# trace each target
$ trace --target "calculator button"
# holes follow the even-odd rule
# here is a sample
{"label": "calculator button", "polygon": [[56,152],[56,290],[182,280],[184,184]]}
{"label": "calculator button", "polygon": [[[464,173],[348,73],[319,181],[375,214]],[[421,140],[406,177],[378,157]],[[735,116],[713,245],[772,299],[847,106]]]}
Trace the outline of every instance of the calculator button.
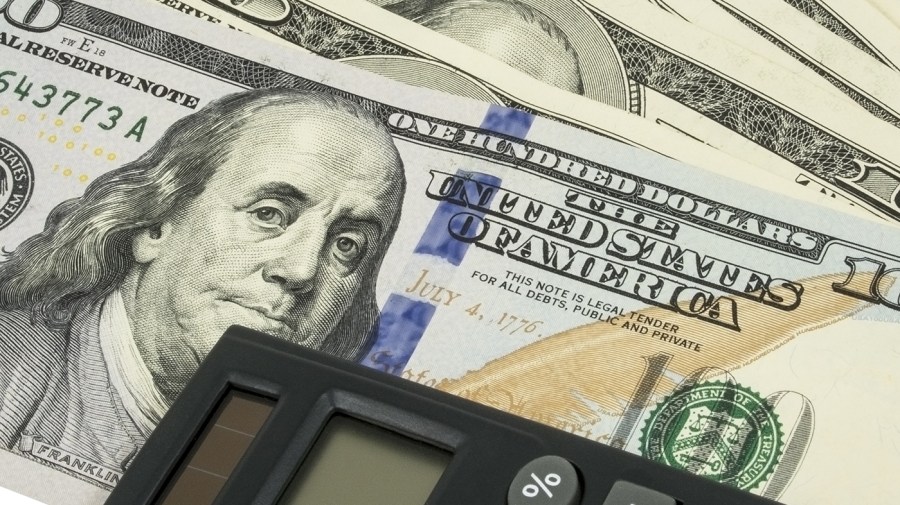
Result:
{"label": "calculator button", "polygon": [[617,481],[602,505],[677,505],[677,501],[673,498],[669,496],[642,486],[623,481]]}
{"label": "calculator button", "polygon": [[508,493],[508,505],[576,505],[580,503],[581,493],[581,486],[576,468],[567,460],[558,456],[543,456],[533,460],[521,468],[511,484]]}

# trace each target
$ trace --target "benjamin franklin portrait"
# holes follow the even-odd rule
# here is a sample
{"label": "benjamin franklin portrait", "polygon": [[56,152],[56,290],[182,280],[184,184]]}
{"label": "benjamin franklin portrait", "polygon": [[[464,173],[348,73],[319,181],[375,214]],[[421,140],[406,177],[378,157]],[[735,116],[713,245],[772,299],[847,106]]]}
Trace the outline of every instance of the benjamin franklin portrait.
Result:
{"label": "benjamin franklin portrait", "polygon": [[94,180],[81,197],[60,203],[49,215],[43,229],[0,260],[0,413],[0,443],[8,450],[26,452],[23,436],[31,437],[83,459],[121,472],[226,328],[235,323],[353,360],[366,352],[377,318],[374,282],[398,223],[405,185],[402,161],[387,127],[357,103],[324,93],[286,89],[251,90],[226,96],[172,125],[140,158]]}

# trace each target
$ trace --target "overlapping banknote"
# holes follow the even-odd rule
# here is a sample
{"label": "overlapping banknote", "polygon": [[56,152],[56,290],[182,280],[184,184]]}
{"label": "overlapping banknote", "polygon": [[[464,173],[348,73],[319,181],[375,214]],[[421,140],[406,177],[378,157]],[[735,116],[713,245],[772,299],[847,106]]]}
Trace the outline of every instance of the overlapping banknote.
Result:
{"label": "overlapping banknote", "polygon": [[[741,0],[707,0],[698,2],[687,0],[666,0],[661,3],[677,14],[691,20],[694,24],[750,46],[763,56],[795,69],[805,66],[830,84],[833,89],[842,93],[873,115],[895,126],[900,125],[900,102],[897,97],[900,92],[900,75],[890,56],[900,45],[900,31],[864,2],[809,2],[803,4],[816,9],[800,10],[798,5],[780,0],[747,1]],[[826,9],[828,3],[843,7],[848,14],[852,12],[867,25],[862,32],[855,28],[861,23],[852,25],[837,13]],[[807,75],[805,79],[813,81],[817,79]],[[803,13],[819,15],[810,18]]]}
{"label": "overlapping banknote", "polygon": [[[234,3],[222,0],[161,0],[162,4],[203,17],[211,17],[252,33],[262,32],[316,53],[399,78],[420,73],[409,61],[438,62],[491,83],[487,75],[497,68],[470,65],[470,55],[447,43],[452,37],[544,82],[644,117],[721,150],[759,168],[863,208],[880,217],[895,221],[900,219],[900,169],[896,127],[871,114],[884,106],[867,95],[846,96],[833,82],[791,57],[768,60],[757,45],[749,49],[701,29],[648,3],[623,0],[484,0],[480,1],[380,0],[365,1],[291,0]],[[402,66],[390,61],[396,49],[405,51]],[[350,42],[361,38],[373,43],[357,45]],[[723,12],[739,28],[750,29]],[[773,44],[768,52],[782,51]],[[709,9],[720,9],[710,1]],[[888,109],[881,116],[892,117]]]}
{"label": "overlapping banknote", "polygon": [[[48,503],[100,503],[226,326],[243,324],[681,468],[791,505],[893,502],[899,495],[892,476],[900,468],[896,368],[900,314],[900,237],[894,227],[819,206],[545,119],[529,112],[406,86],[145,3],[12,0],[3,5],[0,26],[0,367],[0,484]],[[383,43],[359,31],[343,42],[369,47]],[[329,34],[345,21],[318,17]]]}
{"label": "overlapping banknote", "polygon": [[[620,76],[613,85],[608,82],[610,66],[602,57],[593,59],[587,68],[596,72],[582,75],[580,67],[561,71],[553,62],[565,67],[570,56],[564,48],[549,46],[546,53],[523,51],[530,63],[524,67],[514,62],[510,65],[416,24],[392,15],[366,2],[330,3],[311,5],[276,2],[281,8],[272,10],[264,4],[245,4],[251,9],[262,8],[253,19],[264,24],[258,26],[199,0],[165,0],[158,2],[192,18],[227,26],[303,51],[310,52],[405,83],[515,108],[582,128],[616,140],[698,166],[792,195],[799,191],[763,176],[746,160],[756,148],[751,142],[728,134],[732,156],[716,148],[715,140],[689,135],[666,121],[649,122],[640,118],[641,105],[630,106],[628,96],[641,94],[640,87],[626,83]],[[343,18],[343,10],[356,11],[352,20]],[[816,190],[838,198],[834,193],[817,186]],[[282,21],[276,31],[269,22]]]}
{"label": "overlapping banknote", "polygon": [[900,29],[900,6],[897,5],[889,0],[869,0],[868,3],[872,5],[895,25]]}

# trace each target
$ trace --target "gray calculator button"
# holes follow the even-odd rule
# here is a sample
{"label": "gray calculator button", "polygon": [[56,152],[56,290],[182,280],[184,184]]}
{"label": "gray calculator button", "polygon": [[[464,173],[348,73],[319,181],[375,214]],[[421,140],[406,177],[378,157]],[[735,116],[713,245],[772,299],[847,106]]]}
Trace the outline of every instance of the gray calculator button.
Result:
{"label": "gray calculator button", "polygon": [[508,493],[508,505],[576,505],[580,503],[581,493],[581,486],[576,468],[567,460],[558,456],[543,456],[533,460],[521,468],[511,484]]}
{"label": "gray calculator button", "polygon": [[677,501],[673,498],[657,491],[625,481],[617,481],[602,505],[677,505]]}

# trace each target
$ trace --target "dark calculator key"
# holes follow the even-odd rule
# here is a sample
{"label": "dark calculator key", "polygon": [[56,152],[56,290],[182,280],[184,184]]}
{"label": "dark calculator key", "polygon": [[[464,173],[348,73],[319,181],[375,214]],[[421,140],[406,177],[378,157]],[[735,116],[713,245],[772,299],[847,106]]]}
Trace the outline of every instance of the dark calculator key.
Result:
{"label": "dark calculator key", "polygon": [[678,505],[678,502],[672,497],[645,487],[641,486],[625,481],[617,481],[602,505]]}

